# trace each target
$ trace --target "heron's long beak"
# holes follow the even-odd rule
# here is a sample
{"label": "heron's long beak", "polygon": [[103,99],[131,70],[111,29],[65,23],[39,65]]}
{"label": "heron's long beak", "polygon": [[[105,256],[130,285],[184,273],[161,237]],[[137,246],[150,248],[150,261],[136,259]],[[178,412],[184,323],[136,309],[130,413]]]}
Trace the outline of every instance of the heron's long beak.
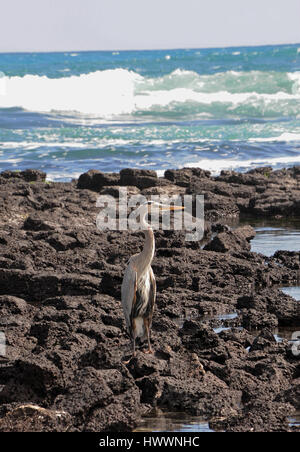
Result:
{"label": "heron's long beak", "polygon": [[164,205],[160,207],[160,210],[163,211],[171,211],[180,210],[184,210],[184,207],[183,206],[171,205]]}

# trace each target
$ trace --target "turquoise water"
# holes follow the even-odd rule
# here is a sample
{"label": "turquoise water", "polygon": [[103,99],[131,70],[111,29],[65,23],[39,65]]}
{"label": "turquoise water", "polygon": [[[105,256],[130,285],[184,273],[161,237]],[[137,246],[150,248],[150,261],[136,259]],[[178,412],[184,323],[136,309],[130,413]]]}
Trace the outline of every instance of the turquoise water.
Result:
{"label": "turquoise water", "polygon": [[214,49],[196,49],[153,51],[91,52],[0,54],[0,169],[40,168],[46,171],[50,180],[68,180],[91,168],[97,168],[104,171],[117,171],[126,166],[154,169],[161,173],[169,167],[198,166],[217,173],[224,169],[246,170],[254,166],[271,165],[276,168],[300,163],[300,45],[292,45]]}

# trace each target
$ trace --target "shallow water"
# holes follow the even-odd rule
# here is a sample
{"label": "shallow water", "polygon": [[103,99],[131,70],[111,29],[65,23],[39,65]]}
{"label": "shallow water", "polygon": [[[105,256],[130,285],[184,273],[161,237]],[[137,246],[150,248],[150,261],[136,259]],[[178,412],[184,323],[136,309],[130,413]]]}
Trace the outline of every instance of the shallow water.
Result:
{"label": "shallow water", "polygon": [[[180,432],[184,433],[193,432],[213,432],[215,431],[209,427],[209,422],[203,419],[202,417],[190,416],[184,413],[161,412],[159,415],[151,417],[143,417],[134,432]],[[296,411],[293,415],[288,417],[289,426],[299,428],[300,426],[300,411]]]}
{"label": "shallow water", "polygon": [[298,430],[300,427],[300,410],[299,410],[294,413],[296,414],[294,414],[288,418],[289,422],[289,425],[292,427],[297,427]]}
{"label": "shallow water", "polygon": [[269,257],[273,255],[277,250],[296,251],[300,251],[300,233],[297,229],[289,228],[260,227],[256,229],[257,236],[252,240],[251,245],[251,251],[261,253]]}
{"label": "shallow water", "polygon": [[279,250],[294,251],[300,251],[300,218],[265,219],[243,218],[240,224],[249,224],[255,229],[256,233],[255,238],[251,240],[251,251],[263,254],[269,257]]}
{"label": "shallow water", "polygon": [[300,286],[292,286],[288,287],[282,287],[281,290],[286,294],[294,298],[298,301],[300,301]]}
{"label": "shallow water", "polygon": [[177,328],[182,328],[185,321],[186,320],[205,321],[203,322],[212,321],[216,321],[217,323],[222,322],[222,325],[217,327],[213,328],[216,333],[219,333],[224,330],[229,329],[228,327],[223,324],[224,322],[229,321],[238,317],[238,313],[234,311],[234,312],[225,313],[221,314],[217,314],[213,315],[209,314],[200,315],[196,316],[197,317],[187,315],[185,318],[184,316],[178,317],[173,319],[173,322],[179,327]]}
{"label": "shallow water", "polygon": [[149,417],[143,417],[138,427],[133,431],[138,432],[205,432],[213,432],[213,430],[209,428],[209,423],[201,417],[191,416],[184,413],[160,412],[157,416]]}
{"label": "shallow water", "polygon": [[299,339],[297,338],[293,338],[294,333],[300,331],[300,324],[297,328],[297,326],[280,326],[276,328],[273,332],[274,336],[277,341],[277,342],[281,342],[282,340],[286,340],[290,342],[291,345],[293,341],[297,341]]}

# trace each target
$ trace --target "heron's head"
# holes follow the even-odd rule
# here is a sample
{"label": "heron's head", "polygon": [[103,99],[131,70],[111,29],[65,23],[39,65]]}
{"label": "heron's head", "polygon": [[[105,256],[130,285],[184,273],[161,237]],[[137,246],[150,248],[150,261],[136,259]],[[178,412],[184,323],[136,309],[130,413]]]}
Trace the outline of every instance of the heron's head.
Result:
{"label": "heron's head", "polygon": [[149,214],[154,211],[154,210],[159,212],[170,211],[182,210],[185,208],[182,206],[171,204],[166,204],[160,203],[153,201],[149,201],[143,205],[146,206],[147,212]]}
{"label": "heron's head", "polygon": [[147,202],[140,205],[136,211],[136,214],[141,216],[141,218],[145,218],[146,215],[156,214],[158,213],[159,214],[166,211],[173,211],[182,210],[185,208],[182,206],[171,204],[165,204],[153,201],[147,201]]}
{"label": "heron's head", "polygon": [[165,204],[153,201],[148,201],[148,202],[141,204],[135,212],[135,215],[140,217],[142,229],[144,228],[146,229],[150,227],[146,220],[145,220],[148,215],[155,215],[160,214],[166,211],[173,211],[182,210],[185,208],[182,206],[166,204]]}

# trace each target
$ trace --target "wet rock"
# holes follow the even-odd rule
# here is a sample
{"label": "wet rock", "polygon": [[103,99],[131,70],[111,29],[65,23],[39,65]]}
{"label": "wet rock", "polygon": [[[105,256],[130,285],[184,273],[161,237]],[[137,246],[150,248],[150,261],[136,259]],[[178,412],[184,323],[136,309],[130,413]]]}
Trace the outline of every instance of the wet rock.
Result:
{"label": "wet rock", "polygon": [[199,168],[182,168],[184,169],[172,170],[173,169],[166,170],[164,175],[166,179],[170,180],[173,183],[179,186],[186,187],[188,187],[190,183],[194,177],[203,179],[202,178],[206,179],[210,177],[210,172],[208,171],[203,170]]}
{"label": "wet rock", "polygon": [[46,173],[42,171],[34,169],[26,169],[28,170],[20,171],[16,171],[6,170],[0,173],[0,177],[4,178],[5,179],[21,179],[27,182],[45,181],[46,177]]}
{"label": "wet rock", "polygon": [[120,171],[120,184],[124,186],[135,186],[142,190],[147,188],[152,187],[159,185],[161,181],[157,176],[156,172],[152,170],[141,170],[135,169],[127,168]]}
{"label": "wet rock", "polygon": [[274,257],[280,264],[292,269],[293,270],[299,270],[300,268],[300,252],[297,252],[285,251],[280,250],[275,252]]}
{"label": "wet rock", "polygon": [[252,330],[258,330],[264,328],[271,328],[275,329],[278,325],[278,320],[276,316],[272,314],[266,313],[261,312],[263,311],[258,311],[254,309],[244,309],[242,312],[242,323],[243,327]]}
{"label": "wet rock", "polygon": [[220,233],[227,232],[228,232],[232,229],[229,226],[221,223],[214,223],[212,226],[212,232]]}
{"label": "wet rock", "polygon": [[128,367],[129,370],[135,379],[139,378],[163,371],[167,365],[164,360],[157,359],[157,356],[152,355],[148,356],[142,352],[138,352],[137,357],[130,360]]}
{"label": "wet rock", "polygon": [[202,187],[196,184],[190,186],[187,190],[189,194],[195,193],[196,195],[200,195],[204,193],[205,213],[206,219],[210,221],[215,222],[223,218],[234,218],[239,216],[239,209],[235,201],[230,197],[224,196],[209,192],[205,192]]}
{"label": "wet rock", "polygon": [[185,188],[170,183],[166,186],[162,179],[160,179],[160,182],[161,186],[157,186],[146,188],[142,190],[142,195],[147,196],[145,197],[154,196],[159,196],[163,201],[163,198],[168,197],[176,197],[181,195],[185,193]]}
{"label": "wet rock", "polygon": [[267,167],[263,168],[259,168],[254,170],[251,170],[245,173],[240,173],[233,171],[221,171],[221,173],[217,180],[222,181],[229,183],[235,183],[243,185],[251,185],[258,186],[267,185],[270,174],[272,171],[272,167]]}
{"label": "wet rock", "polygon": [[50,245],[58,251],[62,251],[75,248],[78,244],[77,240],[73,237],[63,234],[58,233],[54,233],[47,240]]}
{"label": "wet rock", "polygon": [[24,222],[24,228],[25,230],[36,231],[51,231],[55,230],[55,224],[52,223],[36,215],[29,215]]}
{"label": "wet rock", "polygon": [[7,295],[4,295],[0,296],[0,310],[3,315],[4,315],[4,313],[8,314],[9,313],[14,315],[23,314],[25,315],[28,310],[28,305],[25,300],[12,296]]}
{"label": "wet rock", "polygon": [[45,357],[40,354],[38,357],[32,355],[26,358],[24,357],[16,360],[11,368],[6,368],[0,369],[0,378],[2,379],[6,374],[6,380],[0,393],[0,403],[27,402],[30,400],[35,403],[45,403],[47,399],[49,404],[55,392],[62,389],[64,385],[59,371],[56,366]]}
{"label": "wet rock", "polygon": [[139,401],[140,393],[137,387],[133,387],[117,397],[108,405],[102,408],[95,407],[85,425],[84,431],[105,432],[122,432],[131,431],[136,427],[138,419],[140,418],[142,410]]}
{"label": "wet rock", "polygon": [[238,391],[230,391],[225,383],[209,372],[207,372],[200,380],[194,379],[184,381],[179,381],[171,377],[164,377],[163,384],[162,394],[159,400],[160,405],[172,411],[189,410],[193,415],[202,416],[219,416],[232,409],[237,409],[241,398],[241,393]]}
{"label": "wet rock", "polygon": [[292,383],[289,388],[285,390],[277,397],[278,401],[288,401],[296,410],[300,410],[300,378],[298,378],[294,380],[293,379]]}
{"label": "wet rock", "polygon": [[261,331],[261,332],[254,340],[250,348],[250,352],[251,352],[255,350],[262,350],[268,347],[271,345],[276,343],[276,340],[273,334],[270,330],[265,329]]}
{"label": "wet rock", "polygon": [[85,368],[77,372],[69,389],[64,395],[59,395],[55,401],[55,406],[61,410],[68,410],[74,416],[84,422],[86,431],[127,431],[134,427],[140,410],[140,405],[138,401],[139,395],[139,391],[135,386],[133,381],[128,374],[122,374],[116,370],[96,370],[90,367]]}
{"label": "wet rock", "polygon": [[[271,207],[266,207],[271,192],[285,199],[296,199],[299,188],[299,168],[273,171],[264,168],[244,174],[227,173],[215,178],[201,169],[168,170],[165,178],[159,178],[151,171],[127,170],[115,175],[92,171],[87,173],[76,183],[44,183],[38,180],[31,183],[20,177],[0,177],[0,330],[5,332],[6,356],[0,356],[0,430],[37,431],[129,431],[135,427],[141,415],[152,406],[212,417],[222,430],[239,431],[289,430],[287,415],[298,406],[291,401],[297,397],[299,366],[287,340],[276,342],[273,335],[276,325],[299,326],[299,303],[277,288],[296,281],[299,270],[299,253],[279,252],[269,258],[249,251],[249,242],[254,232],[251,227],[237,228],[225,226],[240,212],[251,213],[253,207],[264,203],[266,214],[271,213]],[[157,194],[203,194],[205,198],[205,241],[217,232],[212,241],[214,250],[203,249],[204,242],[187,242],[184,231],[155,231],[156,251],[153,265],[158,291],[152,326],[152,344],[154,355],[144,354],[147,343],[137,343],[137,357],[124,364],[131,356],[131,343],[126,331],[120,296],[123,273],[128,258],[142,249],[144,239],[142,234],[123,231],[98,231],[96,225],[98,192],[117,196],[118,188],[129,181],[128,193]],[[55,413],[68,413],[59,421]],[[295,212],[296,201],[289,210]]]}
{"label": "wet rock", "polygon": [[[114,186],[107,186],[103,187],[100,191],[100,195],[107,195],[111,196],[115,198],[119,198],[121,191],[124,187],[116,185]],[[127,194],[128,197],[132,196],[137,195],[141,192],[140,191],[136,186],[126,186]]]}
{"label": "wet rock", "polygon": [[276,316],[280,325],[299,325],[299,302],[294,299],[294,298],[289,296],[285,294],[280,291],[275,291],[266,296],[268,304],[268,311]]}
{"label": "wet rock", "polygon": [[100,191],[103,186],[111,186],[119,184],[119,176],[115,173],[104,173],[98,170],[90,170],[87,172],[82,174],[78,179],[77,188],[82,189],[88,189],[96,191]]}
{"label": "wet rock", "polygon": [[210,427],[230,432],[269,432],[290,431],[288,424],[288,416],[294,411],[289,403],[267,402],[255,402],[246,406],[243,413],[233,414],[227,418],[219,419],[210,423]]}
{"label": "wet rock", "polygon": [[250,201],[249,206],[252,214],[257,215],[265,216],[270,215],[274,216],[277,215],[292,215],[299,209],[300,205],[300,197],[298,192],[285,192],[280,189],[275,191],[274,189],[270,189],[265,191],[263,195],[259,197],[253,198]]}
{"label": "wet rock", "polygon": [[180,333],[183,337],[183,342],[185,347],[196,352],[197,350],[199,351],[203,349],[210,349],[218,347],[220,345],[220,341],[219,337],[209,326],[203,325],[198,325],[193,322],[189,321],[185,321],[185,322]]}
{"label": "wet rock", "polygon": [[50,431],[56,431],[60,432],[67,431],[71,423],[71,416],[65,411],[52,410],[46,409],[40,406],[31,404],[26,404],[18,406],[7,413],[4,418],[0,419],[0,431],[13,432],[27,432]]}
{"label": "wet rock", "polygon": [[217,235],[213,240],[204,247],[205,250],[220,252],[224,253],[229,251],[233,252],[250,251],[251,247],[250,244],[250,240],[255,237],[256,234],[254,230],[251,226],[244,226],[237,229],[233,231],[222,232]]}
{"label": "wet rock", "polygon": [[8,239],[8,234],[4,232],[1,231],[0,234],[0,245],[7,245],[8,243],[9,237]]}
{"label": "wet rock", "polygon": [[74,375],[74,379],[68,391],[63,395],[57,396],[54,403],[57,409],[66,411],[73,415],[84,416],[94,407],[104,407],[110,403],[113,397],[113,391],[108,386],[104,379],[100,370],[96,370],[92,368],[87,367],[80,370]]}

